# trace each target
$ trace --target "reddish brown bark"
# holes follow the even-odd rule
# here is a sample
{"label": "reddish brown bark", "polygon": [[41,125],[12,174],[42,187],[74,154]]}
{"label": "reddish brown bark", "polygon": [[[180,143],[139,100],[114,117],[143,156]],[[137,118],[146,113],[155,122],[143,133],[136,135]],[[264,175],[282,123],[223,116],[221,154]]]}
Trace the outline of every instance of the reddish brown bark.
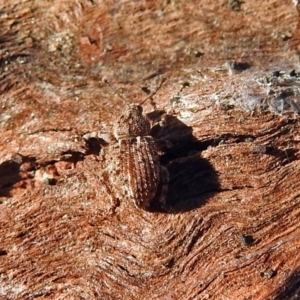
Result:
{"label": "reddish brown bark", "polygon": [[[299,161],[300,135],[298,111],[299,59],[299,14],[293,1],[165,1],[161,3],[154,1],[26,1],[0,1],[0,69],[1,114],[0,209],[0,299],[293,299],[298,299],[300,291],[299,260],[300,235]],[[137,209],[124,200],[114,215],[108,215],[110,200],[99,180],[102,167],[97,144],[86,146],[81,138],[86,132],[107,131],[124,109],[124,101],[114,96],[101,79],[106,78],[131,102],[138,102],[147,97],[143,90],[153,90],[163,78],[167,79],[154,97],[158,112],[154,112],[149,100],[143,107],[154,124],[152,134],[162,146],[161,161],[169,170],[170,180],[167,202],[174,210],[168,213],[155,206],[152,212]],[[155,118],[166,111],[165,127],[155,124]]]}

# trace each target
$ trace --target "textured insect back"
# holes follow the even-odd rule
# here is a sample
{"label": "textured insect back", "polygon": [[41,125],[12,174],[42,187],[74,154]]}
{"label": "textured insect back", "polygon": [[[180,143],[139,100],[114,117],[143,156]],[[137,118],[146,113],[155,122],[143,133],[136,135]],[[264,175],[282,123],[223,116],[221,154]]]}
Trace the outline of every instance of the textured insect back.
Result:
{"label": "textured insect back", "polygon": [[142,106],[131,104],[128,105],[126,110],[116,123],[114,127],[114,134],[118,141],[118,151],[115,155],[115,163],[119,166],[118,179],[124,191],[118,196],[121,197],[127,196],[138,207],[146,209],[150,206],[151,202],[155,196],[160,180],[160,163],[155,143],[153,139],[149,134],[150,130],[150,121],[144,116]]}
{"label": "textured insect back", "polygon": [[[112,197],[115,206],[122,200],[129,201],[139,208],[148,209],[156,195],[162,180],[166,183],[162,176],[163,172],[160,163],[158,153],[154,139],[150,135],[150,122],[143,113],[143,109],[141,105],[131,104],[127,104],[125,111],[119,118],[114,125],[113,130],[113,134],[115,138],[115,142],[109,143],[108,150],[104,156],[105,166],[101,176],[103,184],[107,191]],[[114,93],[119,95],[117,92]],[[112,210],[113,212],[115,207]]]}
{"label": "textured insect back", "polygon": [[124,182],[123,180],[124,187],[124,191],[137,207],[147,209],[150,205],[155,196],[160,180],[160,165],[154,141],[151,137],[144,137],[138,136],[138,137],[123,139],[119,140],[120,150],[120,160],[121,174],[123,174]]}
{"label": "textured insect back", "polygon": [[125,112],[120,118],[114,127],[114,135],[118,138],[126,137],[131,136],[139,136],[148,135],[150,131],[150,123],[148,119],[143,115],[143,108],[139,105],[129,104]]}

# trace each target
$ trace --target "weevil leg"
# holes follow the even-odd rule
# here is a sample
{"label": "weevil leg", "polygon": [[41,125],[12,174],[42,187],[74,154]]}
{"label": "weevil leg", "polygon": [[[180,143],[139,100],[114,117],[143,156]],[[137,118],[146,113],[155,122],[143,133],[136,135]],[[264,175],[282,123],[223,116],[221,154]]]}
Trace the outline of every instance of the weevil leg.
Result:
{"label": "weevil leg", "polygon": [[163,209],[169,210],[169,209],[166,204],[166,199],[168,191],[169,175],[168,169],[166,167],[162,166],[161,167],[161,180],[160,185],[161,183],[160,195],[159,200],[160,204]]}
{"label": "weevil leg", "polygon": [[101,182],[107,194],[110,199],[111,203],[111,205],[108,211],[108,214],[111,215],[115,214],[117,207],[118,207],[120,206],[120,202],[119,198],[115,197],[112,191],[109,187],[107,183],[105,183],[109,181],[108,174],[107,175],[104,171],[100,179],[100,183]]}

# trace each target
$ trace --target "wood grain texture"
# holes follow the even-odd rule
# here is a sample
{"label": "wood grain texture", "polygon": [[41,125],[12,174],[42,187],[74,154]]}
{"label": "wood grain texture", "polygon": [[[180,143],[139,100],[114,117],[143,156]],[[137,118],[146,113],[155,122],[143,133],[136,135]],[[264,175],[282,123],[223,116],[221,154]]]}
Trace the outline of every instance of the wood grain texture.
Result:
{"label": "wood grain texture", "polygon": [[[300,291],[299,253],[300,239],[299,216],[300,212],[299,181],[300,138],[299,117],[290,103],[299,104],[298,84],[299,62],[299,18],[296,1],[242,1],[238,9],[229,1],[137,1],[133,6],[131,1],[26,1],[9,0],[0,2],[1,47],[0,52],[0,128],[0,299],[241,299],[298,299]],[[81,136],[92,131],[113,132],[113,126],[126,109],[125,102],[116,99],[101,80],[106,77],[130,103],[139,103],[156,84],[157,77],[162,74],[167,80],[155,96],[157,111],[153,111],[149,103],[142,105],[153,126],[149,133],[160,146],[159,162],[169,170],[170,180],[166,201],[173,209],[172,213],[158,210],[148,211],[122,203],[113,215],[107,215],[111,202],[100,178],[106,165],[99,153],[101,146],[94,141],[87,147]],[[279,71],[295,78],[289,87],[268,82],[261,85],[260,78],[273,78]],[[156,120],[165,113],[164,124]]]}

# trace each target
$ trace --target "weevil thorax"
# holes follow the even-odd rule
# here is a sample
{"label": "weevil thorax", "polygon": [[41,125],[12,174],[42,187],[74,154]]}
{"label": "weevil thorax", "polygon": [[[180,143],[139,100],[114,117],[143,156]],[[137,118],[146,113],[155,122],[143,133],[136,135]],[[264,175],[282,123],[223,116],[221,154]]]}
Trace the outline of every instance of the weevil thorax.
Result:
{"label": "weevil thorax", "polygon": [[116,123],[114,127],[114,134],[117,139],[127,138],[139,136],[145,136],[149,135],[150,129],[150,123],[148,119],[143,115],[143,108],[139,105],[129,104],[126,109],[123,115],[119,119]]}

